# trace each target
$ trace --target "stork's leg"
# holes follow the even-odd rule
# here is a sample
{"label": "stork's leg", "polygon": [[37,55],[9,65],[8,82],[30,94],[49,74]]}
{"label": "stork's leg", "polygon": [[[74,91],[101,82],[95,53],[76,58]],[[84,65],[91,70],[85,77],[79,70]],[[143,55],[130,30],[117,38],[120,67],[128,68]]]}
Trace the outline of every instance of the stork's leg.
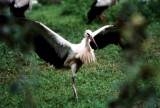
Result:
{"label": "stork's leg", "polygon": [[71,66],[72,74],[72,86],[74,94],[74,96],[76,99],[77,101],[78,99],[75,83],[75,80],[77,68],[77,65],[76,64],[72,64]]}
{"label": "stork's leg", "polygon": [[100,14],[99,17],[101,21],[102,24],[105,25],[106,25],[106,20],[103,14]]}

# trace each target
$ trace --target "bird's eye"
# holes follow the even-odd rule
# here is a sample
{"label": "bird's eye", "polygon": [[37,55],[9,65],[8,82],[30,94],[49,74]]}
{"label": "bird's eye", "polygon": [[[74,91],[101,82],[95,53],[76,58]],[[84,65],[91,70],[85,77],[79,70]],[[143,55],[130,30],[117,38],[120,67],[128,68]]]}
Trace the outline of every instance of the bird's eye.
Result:
{"label": "bird's eye", "polygon": [[88,36],[91,36],[89,35],[91,34],[87,33]]}

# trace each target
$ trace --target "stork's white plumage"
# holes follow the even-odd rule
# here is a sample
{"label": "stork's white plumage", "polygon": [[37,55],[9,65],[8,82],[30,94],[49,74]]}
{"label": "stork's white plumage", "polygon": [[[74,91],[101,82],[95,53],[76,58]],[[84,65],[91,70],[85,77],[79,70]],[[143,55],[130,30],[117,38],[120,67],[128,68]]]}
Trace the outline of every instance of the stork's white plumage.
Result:
{"label": "stork's white plumage", "polygon": [[103,6],[110,6],[112,4],[112,0],[97,0],[97,3],[94,5],[98,7]]}
{"label": "stork's white plumage", "polygon": [[107,28],[113,27],[113,25],[107,25],[105,26],[104,26],[93,32],[92,33],[93,38],[94,37],[100,33],[100,32],[105,31],[106,27]]}
{"label": "stork's white plumage", "polygon": [[92,4],[90,10],[89,9],[88,14],[87,18],[88,16],[88,20],[87,24],[90,24],[98,15],[103,25],[106,25],[106,20],[104,16],[102,14],[104,10],[110,8],[108,7],[116,3],[116,0],[95,0]]}
{"label": "stork's white plumage", "polygon": [[32,0],[12,0],[15,2],[14,5],[15,8],[20,8],[25,6],[29,4],[29,7],[27,8],[31,9],[32,4]]}
{"label": "stork's white plumage", "polygon": [[[97,61],[96,60],[96,58],[94,54],[94,49],[100,49],[108,45],[109,44],[121,44],[120,39],[120,35],[115,26],[109,25],[103,27],[93,32],[90,30],[86,30],[84,34],[85,37],[82,40],[79,44],[74,44],[68,41],[58,34],[56,33],[41,22],[28,20],[26,19],[16,18],[16,23],[13,24],[15,24],[21,27],[18,28],[22,28],[22,29],[27,27],[28,32],[27,33],[25,29],[25,34],[22,35],[26,35],[27,39],[30,37],[34,37],[32,38],[35,52],[39,55],[39,57],[46,61],[47,62],[55,66],[55,68],[70,68],[72,72],[72,85],[74,92],[74,96],[78,99],[75,84],[75,76],[77,71],[79,70],[83,63],[88,63]],[[7,25],[7,29],[13,29],[11,25],[8,25],[11,23],[7,23],[8,18],[6,17],[2,17],[1,15],[0,20],[0,22],[1,28],[3,28],[3,24],[5,29]],[[3,29],[1,29],[0,28],[0,34],[1,36],[6,35],[14,35],[12,34],[5,34],[5,30],[4,32]],[[3,36],[6,37],[10,37],[8,36]],[[13,18],[12,21],[13,22]]]}

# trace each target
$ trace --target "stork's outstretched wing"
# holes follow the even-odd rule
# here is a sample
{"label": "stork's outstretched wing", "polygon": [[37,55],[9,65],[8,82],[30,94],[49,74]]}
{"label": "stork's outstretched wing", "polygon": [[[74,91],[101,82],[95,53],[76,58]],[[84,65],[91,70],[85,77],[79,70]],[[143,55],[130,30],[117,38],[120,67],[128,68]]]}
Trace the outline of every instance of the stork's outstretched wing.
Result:
{"label": "stork's outstretched wing", "polygon": [[[13,19],[11,22],[9,18],[7,22],[7,17],[1,16],[0,19],[0,27],[3,28],[4,26],[4,31],[2,28],[0,31],[1,33],[0,34],[2,36],[6,34],[1,32],[4,32],[5,32],[5,26],[8,26],[8,28],[6,29],[10,29],[12,32],[13,27],[20,26],[19,28],[19,32],[24,31],[26,31],[25,32],[21,34],[26,35],[25,37],[30,38],[32,38],[34,47],[36,52],[41,58],[50,63],[54,65],[55,67],[59,67],[63,66],[64,61],[66,58],[70,49],[71,43],[69,42],[63,38],[61,36],[50,29],[45,25],[40,22],[28,20],[27,19],[15,18],[15,19],[13,24]],[[11,36],[14,35],[10,33],[9,35]],[[13,26],[11,28],[11,25],[15,25]],[[12,24],[9,23],[12,22]],[[26,28],[25,29],[25,30],[22,29]],[[6,35],[8,35],[7,33]],[[22,37],[24,37],[23,35]]]}
{"label": "stork's outstretched wing", "polygon": [[71,47],[71,43],[66,40],[56,33],[43,24],[39,22],[35,22],[35,24],[39,32],[41,32],[40,36],[36,36],[34,40],[35,46],[35,50],[38,55],[46,61],[52,64],[56,67],[60,67],[63,66],[64,62],[64,61],[68,55],[69,51]]}
{"label": "stork's outstretched wing", "polygon": [[[93,32],[92,36],[93,36],[97,44],[99,49],[103,48],[110,44],[120,45],[122,44],[121,42],[120,31],[117,27],[110,25],[106,25],[108,26],[105,26],[99,29],[94,32]],[[90,42],[91,47],[95,50],[97,49],[97,48],[93,42]]]}

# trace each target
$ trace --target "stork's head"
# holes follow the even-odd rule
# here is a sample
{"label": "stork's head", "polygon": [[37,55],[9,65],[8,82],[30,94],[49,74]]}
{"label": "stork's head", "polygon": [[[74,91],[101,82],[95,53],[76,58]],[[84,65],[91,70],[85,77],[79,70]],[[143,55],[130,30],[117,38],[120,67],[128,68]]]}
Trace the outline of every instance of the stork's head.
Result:
{"label": "stork's head", "polygon": [[84,34],[85,38],[88,40],[92,41],[96,46],[98,49],[98,46],[95,41],[93,37],[93,32],[90,30],[86,30]]}

